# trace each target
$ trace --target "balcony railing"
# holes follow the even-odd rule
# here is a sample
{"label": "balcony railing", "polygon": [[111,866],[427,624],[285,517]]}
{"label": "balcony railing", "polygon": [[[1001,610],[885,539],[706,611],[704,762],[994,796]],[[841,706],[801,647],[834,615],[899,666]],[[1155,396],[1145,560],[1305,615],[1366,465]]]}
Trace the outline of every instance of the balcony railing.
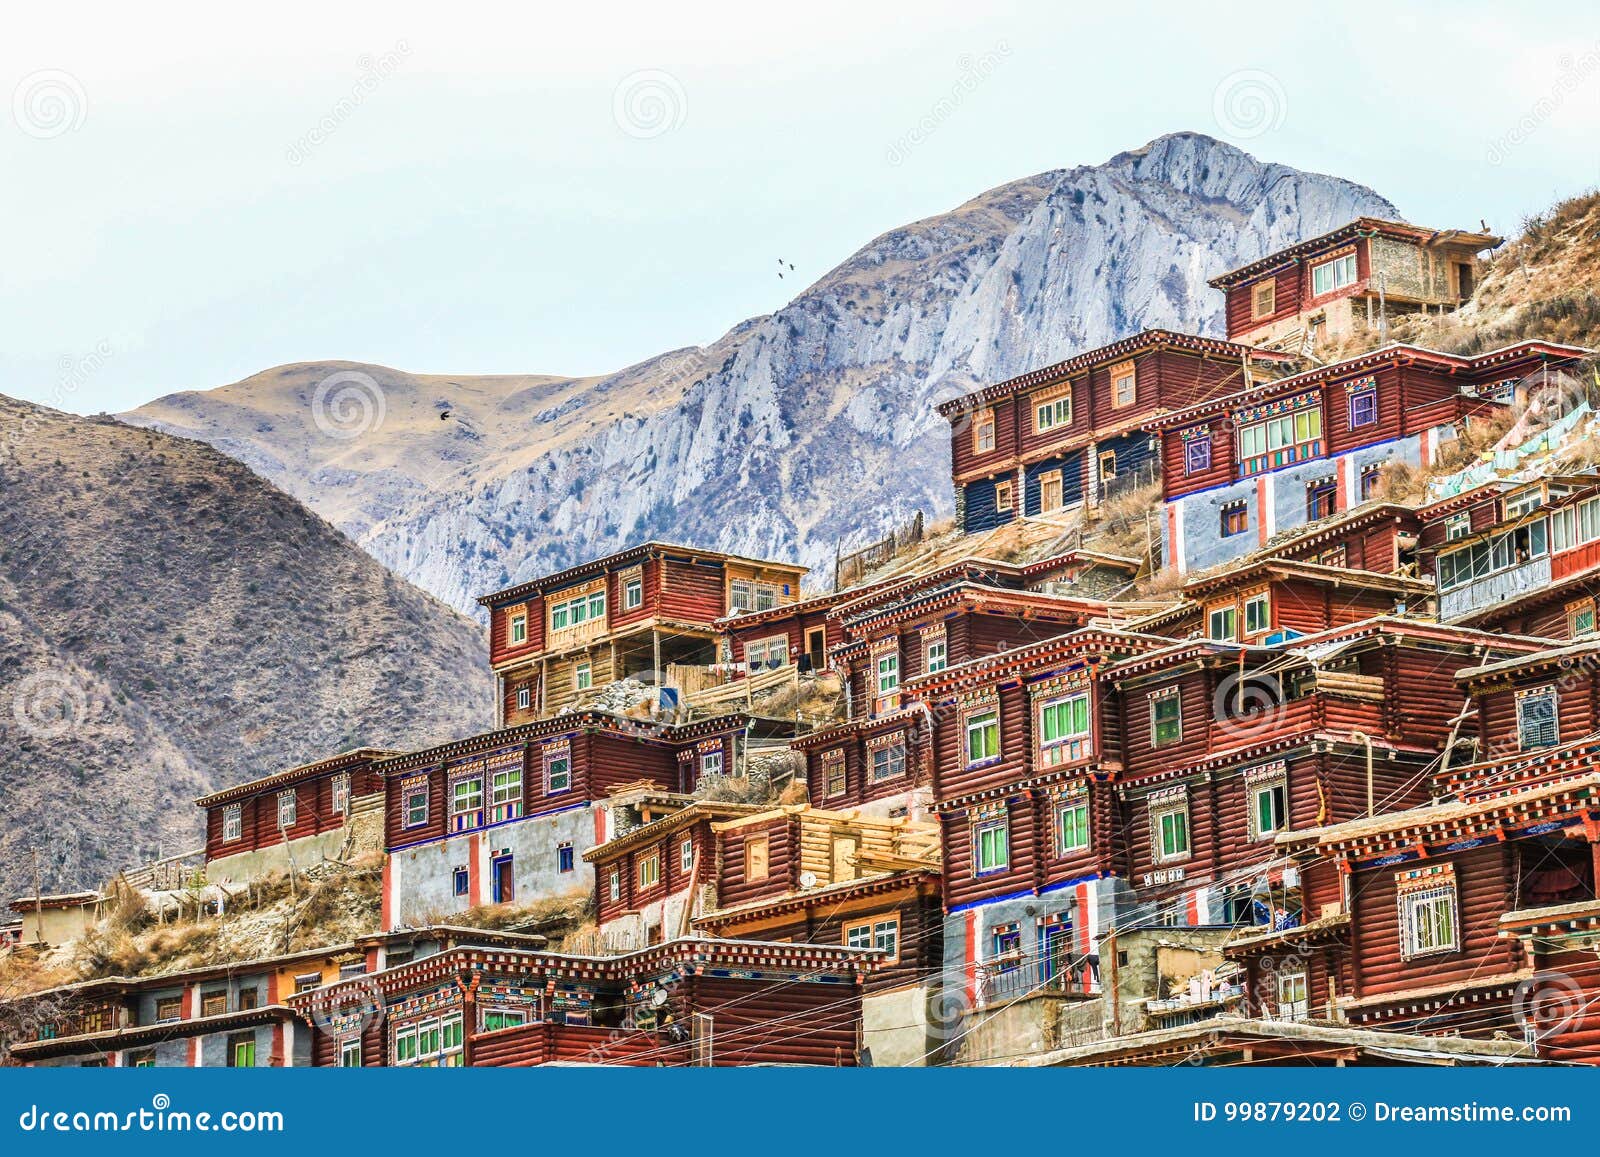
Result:
{"label": "balcony railing", "polygon": [[1099,992],[1099,979],[1091,963],[1080,957],[1026,955],[1001,957],[979,964],[976,972],[977,990],[982,1005],[989,1005],[1036,995],[1063,995],[1086,996]]}
{"label": "balcony railing", "polygon": [[1439,616],[1441,620],[1452,620],[1490,606],[1513,600],[1550,584],[1552,576],[1550,559],[1546,556],[1493,573],[1441,592],[1439,596]]}

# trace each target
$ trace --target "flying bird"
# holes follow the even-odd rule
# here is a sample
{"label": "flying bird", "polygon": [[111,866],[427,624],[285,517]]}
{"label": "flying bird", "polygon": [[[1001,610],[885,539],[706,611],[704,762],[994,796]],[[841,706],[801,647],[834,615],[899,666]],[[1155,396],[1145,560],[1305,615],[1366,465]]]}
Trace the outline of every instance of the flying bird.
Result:
{"label": "flying bird", "polygon": [[441,411],[439,416],[441,420],[447,420],[450,416],[450,410]]}

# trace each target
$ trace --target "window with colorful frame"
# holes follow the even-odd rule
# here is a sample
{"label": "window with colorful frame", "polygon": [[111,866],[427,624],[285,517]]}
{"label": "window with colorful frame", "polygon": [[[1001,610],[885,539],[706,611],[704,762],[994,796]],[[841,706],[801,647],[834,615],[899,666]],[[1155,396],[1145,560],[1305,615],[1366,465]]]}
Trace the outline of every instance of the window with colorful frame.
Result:
{"label": "window with colorful frame", "polygon": [[1159,863],[1185,859],[1191,854],[1189,826],[1189,805],[1186,791],[1180,789],[1151,795],[1148,807],[1151,826],[1152,858]]}
{"label": "window with colorful frame", "polygon": [[543,754],[545,788],[547,796],[568,790],[571,785],[571,758],[569,745],[564,742],[546,747]]}
{"label": "window with colorful frame", "polygon": [[1567,623],[1570,637],[1575,639],[1596,632],[1596,602],[1593,598],[1576,601],[1566,605]]}
{"label": "window with colorful frame", "polygon": [[906,770],[906,747],[903,741],[884,744],[873,748],[871,752],[871,774],[874,784],[898,778],[904,775]]}
{"label": "window with colorful frame", "polygon": [[822,753],[821,758],[822,780],[825,795],[831,797],[844,794],[847,788],[846,755],[844,749],[833,749]]}
{"label": "window with colorful frame", "polygon": [[1554,746],[1558,743],[1559,732],[1557,706],[1557,689],[1553,685],[1516,692],[1516,708],[1519,748],[1525,750]]}
{"label": "window with colorful frame", "polygon": [[1249,839],[1254,840],[1267,840],[1288,829],[1290,797],[1286,765],[1282,761],[1260,768],[1254,768],[1245,772],[1244,779],[1248,817]]}
{"label": "window with colorful frame", "polygon": [[429,788],[427,775],[404,779],[401,784],[402,806],[402,828],[409,829],[426,825],[429,818]]}
{"label": "window with colorful frame", "polygon": [[499,767],[492,772],[491,787],[491,818],[494,823],[520,817],[523,812],[523,774],[521,765]]}
{"label": "window with colorful frame", "polygon": [[1008,817],[1003,812],[984,816],[973,822],[972,829],[972,841],[975,875],[982,875],[1004,871],[1009,867],[1009,842]]}
{"label": "window with colorful frame", "polygon": [[1181,742],[1183,735],[1181,688],[1174,686],[1160,689],[1151,693],[1148,700],[1151,740],[1151,748],[1158,748]]}
{"label": "window with colorful frame", "polygon": [[228,1038],[228,1067],[241,1068],[254,1068],[256,1064],[257,1043],[255,1033],[253,1032],[231,1034]]}
{"label": "window with colorful frame", "polygon": [[1377,389],[1369,387],[1350,394],[1348,399],[1349,425],[1353,429],[1376,424],[1379,418]]}
{"label": "window with colorful frame", "polygon": [[362,1053],[361,1040],[359,1036],[353,1036],[342,1039],[339,1046],[340,1067],[362,1067]]}
{"label": "window with colorful frame", "polygon": [[1406,960],[1454,952],[1460,948],[1457,890],[1452,864],[1445,864],[1399,872],[1395,874],[1402,957]]}
{"label": "window with colorful frame", "polygon": [[394,1031],[392,1053],[395,1066],[436,1067],[457,1067],[461,1065],[464,1036],[464,1016],[458,1011],[435,1017],[429,1017],[397,1026]]}
{"label": "window with colorful frame", "polygon": [[701,780],[722,775],[724,770],[724,754],[722,749],[703,751],[699,757],[700,768],[699,773]]}
{"label": "window with colorful frame", "polygon": [[1186,475],[1192,475],[1204,472],[1211,468],[1212,460],[1212,448],[1208,428],[1202,428],[1202,432],[1195,432],[1194,436],[1186,438],[1184,442],[1184,466]]}
{"label": "window with colorful frame", "polygon": [[1092,755],[1090,696],[1087,690],[1041,698],[1037,710],[1040,751],[1043,763],[1050,764],[1074,761]]}
{"label": "window with colorful frame", "polygon": [[999,710],[997,704],[971,712],[964,719],[966,766],[976,766],[997,759],[1000,753],[999,738]]}
{"label": "window with colorful frame", "polygon": [[1295,399],[1278,407],[1264,406],[1246,413],[1268,412],[1273,415],[1253,421],[1235,418],[1239,424],[1238,443],[1241,474],[1253,474],[1318,457],[1322,451],[1322,414],[1320,405]]}
{"label": "window with colorful frame", "polygon": [[483,1032],[495,1032],[523,1026],[528,1023],[528,1009],[497,1007],[484,1009],[481,1015]]}
{"label": "window with colorful frame", "polygon": [[899,928],[899,916],[891,916],[858,923],[848,923],[843,931],[843,942],[846,947],[876,950],[884,954],[884,963],[898,963]]}
{"label": "window with colorful frame", "polygon": [[891,651],[878,654],[875,660],[877,694],[881,697],[892,696],[899,688],[899,662],[897,652]]}
{"label": "window with colorful frame", "polygon": [[1222,538],[1231,537],[1245,533],[1249,530],[1249,512],[1247,504],[1241,501],[1224,505],[1220,509],[1220,522],[1219,533]]}
{"label": "window with colorful frame", "polygon": [[925,638],[925,669],[927,673],[936,673],[944,670],[947,665],[947,643],[944,633]]}
{"label": "window with colorful frame", "polygon": [[242,839],[242,804],[237,803],[224,806],[223,813],[222,838],[224,842],[233,842]]}
{"label": "window with colorful frame", "polygon": [[291,789],[277,793],[277,825],[280,830],[292,828],[297,823],[297,796],[295,790]]}
{"label": "window with colorful frame", "polygon": [[458,775],[451,780],[450,805],[451,827],[454,832],[482,826],[483,820],[484,781],[481,770],[468,774]]}
{"label": "window with colorful frame", "polygon": [[1056,856],[1063,856],[1089,849],[1090,843],[1090,824],[1089,801],[1086,792],[1080,791],[1074,794],[1063,796],[1056,800],[1054,808],[1054,839]]}
{"label": "window with colorful frame", "polygon": [[1374,499],[1377,495],[1382,482],[1383,465],[1379,463],[1373,463],[1362,467],[1359,474],[1358,487],[1360,501],[1365,502]]}
{"label": "window with colorful frame", "polygon": [[525,609],[511,614],[509,621],[509,641],[511,645],[520,645],[526,642],[528,637],[527,628],[528,617]]}

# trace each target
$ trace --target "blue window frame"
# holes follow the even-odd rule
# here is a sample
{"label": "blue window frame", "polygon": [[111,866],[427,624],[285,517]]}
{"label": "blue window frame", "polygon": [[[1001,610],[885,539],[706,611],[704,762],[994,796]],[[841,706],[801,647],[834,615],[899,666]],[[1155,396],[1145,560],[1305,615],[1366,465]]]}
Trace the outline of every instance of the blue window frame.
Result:
{"label": "blue window frame", "polygon": [[1375,390],[1366,390],[1352,395],[1349,399],[1350,427],[1355,428],[1375,424],[1378,419],[1377,394]]}
{"label": "blue window frame", "polygon": [[569,843],[560,845],[557,850],[558,862],[558,871],[562,873],[574,871],[575,862],[573,845]]}
{"label": "blue window frame", "polygon": [[454,869],[453,877],[454,895],[459,897],[467,895],[469,890],[469,873],[466,867]]}

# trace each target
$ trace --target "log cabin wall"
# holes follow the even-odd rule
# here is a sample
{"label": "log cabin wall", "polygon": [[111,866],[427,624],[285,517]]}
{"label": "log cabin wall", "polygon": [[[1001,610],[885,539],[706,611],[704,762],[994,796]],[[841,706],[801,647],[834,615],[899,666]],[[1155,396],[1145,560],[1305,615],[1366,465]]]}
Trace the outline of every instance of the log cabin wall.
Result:
{"label": "log cabin wall", "polygon": [[1566,743],[1595,731],[1600,717],[1600,687],[1589,668],[1573,668],[1519,673],[1505,683],[1486,688],[1473,688],[1479,743],[1479,758],[1484,759],[1514,754],[1525,749],[1519,727],[1518,701],[1520,696],[1554,692],[1556,699],[1556,733],[1550,746]]}
{"label": "log cabin wall", "polygon": [[[1517,970],[1522,954],[1518,941],[1499,937],[1499,917],[1511,908],[1516,866],[1510,844],[1495,844],[1451,856],[1357,871],[1352,884],[1352,953],[1359,959],[1360,981],[1355,997],[1362,998],[1473,981]],[[1403,958],[1398,879],[1421,864],[1449,867],[1453,871],[1460,945],[1456,950],[1408,959]]]}
{"label": "log cabin wall", "polygon": [[[744,823],[717,832],[717,893],[719,907],[729,907],[786,893],[798,887],[799,853],[796,823],[788,815],[757,823]],[[761,850],[764,846],[765,872],[760,869]]]}
{"label": "log cabin wall", "polygon": [[684,980],[679,990],[688,1009],[711,1016],[713,1038],[712,1061],[718,1067],[761,1064],[855,1065],[861,1016],[861,987],[853,982],[837,983],[741,980],[701,975]]}

